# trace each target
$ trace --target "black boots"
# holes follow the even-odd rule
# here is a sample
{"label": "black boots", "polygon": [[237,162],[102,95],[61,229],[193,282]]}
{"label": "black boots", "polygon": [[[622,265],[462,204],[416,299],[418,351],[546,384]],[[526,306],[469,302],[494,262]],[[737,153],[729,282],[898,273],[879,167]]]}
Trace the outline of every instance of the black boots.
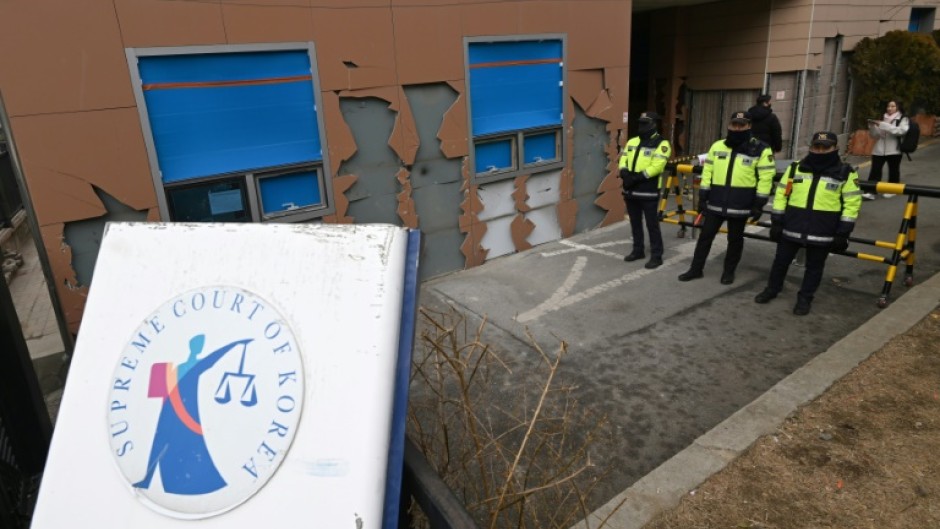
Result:
{"label": "black boots", "polygon": [[653,269],[657,268],[663,264],[663,261],[661,257],[653,256],[645,265],[645,269]]}
{"label": "black boots", "polygon": [[704,275],[702,270],[697,270],[691,269],[678,276],[678,280],[684,282],[690,281],[695,279],[702,278]]}
{"label": "black boots", "polygon": [[635,250],[629,254],[625,256],[623,260],[626,262],[630,262],[638,260],[645,258],[644,252],[638,252]]}
{"label": "black boots", "polygon": [[811,300],[798,296],[796,304],[793,309],[793,314],[800,316],[806,315],[810,312],[811,308]]}
{"label": "black boots", "polygon": [[733,283],[735,279],[735,275],[734,271],[725,270],[722,275],[720,281],[721,284],[728,285]]}
{"label": "black boots", "polygon": [[755,296],[754,301],[759,304],[765,304],[777,297],[777,293],[773,291],[769,288],[765,288],[764,290]]}

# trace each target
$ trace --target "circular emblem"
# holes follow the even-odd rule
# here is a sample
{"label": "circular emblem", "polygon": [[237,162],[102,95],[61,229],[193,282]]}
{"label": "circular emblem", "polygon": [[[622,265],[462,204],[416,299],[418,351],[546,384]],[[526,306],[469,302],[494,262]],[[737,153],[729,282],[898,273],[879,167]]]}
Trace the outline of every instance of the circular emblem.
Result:
{"label": "circular emblem", "polygon": [[248,291],[228,286],[213,286],[190,291],[173,298],[155,310],[131,333],[114,370],[107,401],[108,433],[112,453],[120,472],[141,501],[160,514],[183,519],[198,519],[220,514],[246,501],[266,484],[284,459],[298,427],[304,392],[303,367],[298,345],[285,319],[271,303]]}

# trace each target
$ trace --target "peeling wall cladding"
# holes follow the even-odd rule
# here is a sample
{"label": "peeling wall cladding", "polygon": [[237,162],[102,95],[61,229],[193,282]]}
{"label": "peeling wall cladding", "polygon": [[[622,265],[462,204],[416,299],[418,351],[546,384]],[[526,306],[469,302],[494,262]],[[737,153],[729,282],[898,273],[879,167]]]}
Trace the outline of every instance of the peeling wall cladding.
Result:
{"label": "peeling wall cladding", "polygon": [[599,187],[606,174],[609,161],[604,151],[608,137],[606,122],[589,117],[575,104],[574,129],[574,146],[572,156],[572,164],[575,175],[574,184],[574,198],[578,204],[578,213],[576,219],[575,232],[579,233],[599,226],[605,215],[605,210],[595,204]]}
{"label": "peeling wall cladding", "polygon": [[410,178],[413,188],[412,195],[424,239],[424,251],[421,256],[420,275],[424,278],[463,268],[465,259],[459,250],[464,237],[459,230],[459,215],[462,198],[461,187],[461,159],[447,159],[441,149],[441,141],[438,137],[444,115],[457,99],[458,95],[447,83],[407,86],[404,91],[412,111],[420,142],[412,168]]}
{"label": "peeling wall cladding", "polygon": [[[77,333],[97,250],[101,226],[108,220],[160,220],[161,185],[155,183],[126,55],[127,48],[256,45],[311,42],[315,48],[324,142],[329,152],[328,176],[336,212],[321,221],[415,225],[423,232],[422,279],[482,263],[485,259],[589,229],[619,216],[593,203],[615,187],[612,177],[599,189],[612,155],[612,139],[623,133],[620,117],[628,109],[631,1],[604,0],[425,0],[218,0],[195,2],[151,0],[46,0],[42,2],[0,2],[0,82],[40,231],[69,329]],[[483,187],[488,209],[483,211],[469,164],[470,138],[465,75],[464,38],[484,35],[518,37],[563,34],[567,43],[565,65],[569,75],[563,138],[568,152],[564,170],[546,187],[537,174]],[[582,98],[597,122],[572,112],[574,94]]]}
{"label": "peeling wall cladding", "polygon": [[340,166],[339,174],[355,174],[359,178],[345,195],[350,202],[347,214],[354,217],[356,223],[381,223],[400,224],[396,210],[398,205],[396,196],[400,189],[395,175],[400,167],[400,160],[388,143],[394,126],[395,113],[388,109],[389,103],[376,98],[340,98],[340,107],[345,121],[351,130],[357,149],[355,155]]}
{"label": "peeling wall cladding", "polygon": [[96,187],[94,191],[101,201],[108,213],[102,217],[86,220],[75,221],[66,223],[63,231],[65,241],[72,249],[72,264],[78,284],[73,286],[85,287],[91,284],[94,269],[106,223],[111,222],[141,222],[146,220],[147,212],[141,212],[127,206]]}

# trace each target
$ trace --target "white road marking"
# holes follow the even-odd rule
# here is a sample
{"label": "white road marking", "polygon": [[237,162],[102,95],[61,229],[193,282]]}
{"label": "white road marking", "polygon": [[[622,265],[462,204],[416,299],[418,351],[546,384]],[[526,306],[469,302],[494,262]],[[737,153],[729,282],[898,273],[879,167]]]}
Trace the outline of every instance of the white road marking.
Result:
{"label": "white road marking", "polygon": [[623,257],[619,254],[602,250],[602,248],[618,245],[623,245],[632,242],[632,238],[609,241],[592,246],[578,243],[564,239],[557,242],[570,248],[562,250],[558,250],[551,252],[545,252],[539,253],[543,257],[550,257],[572,253],[579,251],[587,251],[613,257],[620,259]]}
{"label": "white road marking", "polygon": [[[562,285],[545,301],[535,307],[516,316],[515,320],[521,323],[531,322],[547,314],[586,300],[627,283],[640,279],[648,275],[666,270],[693,256],[696,241],[689,241],[678,245],[660,267],[656,269],[639,268],[620,277],[589,288],[583,291],[571,294],[571,290],[580,279],[587,264],[587,256],[578,256],[571,270]],[[727,244],[727,238],[723,236],[717,236],[713,243],[710,256],[725,251]],[[584,250],[607,255],[611,252],[598,251],[593,247],[582,245],[572,250]]]}

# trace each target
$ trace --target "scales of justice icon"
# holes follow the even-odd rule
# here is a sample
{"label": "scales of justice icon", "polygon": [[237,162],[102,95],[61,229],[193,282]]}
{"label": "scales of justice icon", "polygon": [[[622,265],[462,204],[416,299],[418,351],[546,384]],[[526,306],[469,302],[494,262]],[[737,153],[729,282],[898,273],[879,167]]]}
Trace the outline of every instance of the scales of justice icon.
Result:
{"label": "scales of justice icon", "polygon": [[219,384],[215,392],[215,401],[221,404],[228,404],[232,399],[232,391],[233,385],[237,389],[243,387],[238,401],[245,407],[250,407],[256,405],[258,401],[254,374],[249,373],[244,370],[245,359],[247,351],[247,341],[241,344],[241,353],[238,370],[237,372],[227,371],[223,373]]}

